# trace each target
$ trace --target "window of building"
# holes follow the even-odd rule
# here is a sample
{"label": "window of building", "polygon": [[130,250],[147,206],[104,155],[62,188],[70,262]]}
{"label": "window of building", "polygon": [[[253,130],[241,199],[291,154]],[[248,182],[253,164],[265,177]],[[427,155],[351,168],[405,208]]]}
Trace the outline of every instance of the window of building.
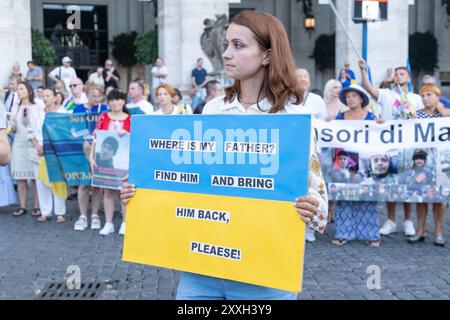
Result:
{"label": "window of building", "polygon": [[[56,51],[58,64],[64,56],[68,56],[72,58],[77,72],[82,78],[86,78],[89,71],[97,66],[102,65],[108,57],[108,33],[107,6],[97,5],[63,4],[43,3],[44,31],[45,36],[50,40]],[[68,14],[68,8],[74,5],[79,9],[79,15],[80,19],[78,27],[72,23],[75,12],[70,10]]]}

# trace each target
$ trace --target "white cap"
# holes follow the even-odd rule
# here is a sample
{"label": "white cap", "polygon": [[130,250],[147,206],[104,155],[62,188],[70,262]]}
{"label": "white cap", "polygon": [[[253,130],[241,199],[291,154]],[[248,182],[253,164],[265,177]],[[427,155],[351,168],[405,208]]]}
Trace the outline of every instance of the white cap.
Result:
{"label": "white cap", "polygon": [[70,57],[66,56],[62,59],[62,63],[69,62],[73,61],[72,60]]}

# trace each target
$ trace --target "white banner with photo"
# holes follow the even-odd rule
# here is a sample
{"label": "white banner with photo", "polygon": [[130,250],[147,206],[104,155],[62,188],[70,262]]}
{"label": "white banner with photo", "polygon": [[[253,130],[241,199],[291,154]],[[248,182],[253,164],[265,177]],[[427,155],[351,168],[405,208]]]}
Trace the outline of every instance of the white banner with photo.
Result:
{"label": "white banner with photo", "polygon": [[422,202],[450,202],[450,118],[435,118],[431,119],[399,120],[391,121],[380,124],[373,121],[329,121],[313,120],[313,125],[316,131],[323,173],[327,182],[328,192],[330,200],[363,201]]}

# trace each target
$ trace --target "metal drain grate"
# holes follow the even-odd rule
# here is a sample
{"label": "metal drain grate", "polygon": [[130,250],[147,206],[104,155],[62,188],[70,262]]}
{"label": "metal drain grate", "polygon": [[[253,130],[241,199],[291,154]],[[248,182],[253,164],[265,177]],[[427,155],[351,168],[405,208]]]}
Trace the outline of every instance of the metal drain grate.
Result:
{"label": "metal drain grate", "polygon": [[107,283],[101,282],[81,283],[80,289],[68,289],[65,282],[60,282],[56,283],[49,283],[42,291],[37,298],[39,300],[64,300],[68,299],[75,300],[97,299],[104,289]]}

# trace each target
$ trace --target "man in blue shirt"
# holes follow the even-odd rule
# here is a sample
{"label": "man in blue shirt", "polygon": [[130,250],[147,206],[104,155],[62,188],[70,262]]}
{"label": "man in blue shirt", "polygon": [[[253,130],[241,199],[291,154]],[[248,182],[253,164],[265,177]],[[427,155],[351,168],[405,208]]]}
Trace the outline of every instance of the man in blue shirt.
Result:
{"label": "man in blue shirt", "polygon": [[344,89],[348,87],[352,84],[352,81],[356,79],[355,74],[350,68],[350,62],[348,61],[346,61],[344,65],[346,67],[340,71],[338,79],[341,83],[343,88]]}
{"label": "man in blue shirt", "polygon": [[345,70],[352,80],[356,80],[355,73],[350,68],[350,62],[348,61],[346,61],[344,65],[345,69]]}
{"label": "man in blue shirt", "polygon": [[198,58],[196,68],[192,70],[192,84],[195,89],[203,88],[207,82],[207,73],[206,69],[203,68],[203,60],[202,58]]}
{"label": "man in blue shirt", "polygon": [[206,69],[203,68],[203,60],[202,58],[198,58],[196,68],[192,70],[192,86],[196,93],[192,101],[192,109],[196,108],[199,104],[201,104],[206,97],[206,91],[204,87],[208,81],[207,73]]}

